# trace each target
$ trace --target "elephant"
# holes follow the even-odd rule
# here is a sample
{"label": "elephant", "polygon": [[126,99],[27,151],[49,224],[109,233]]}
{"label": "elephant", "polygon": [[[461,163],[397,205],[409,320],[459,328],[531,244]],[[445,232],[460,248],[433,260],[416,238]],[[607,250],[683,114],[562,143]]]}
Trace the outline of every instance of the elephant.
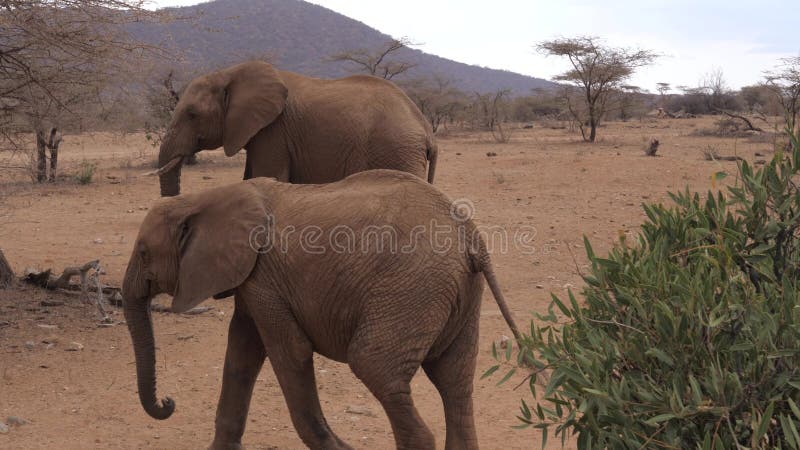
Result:
{"label": "elephant", "polygon": [[153,296],[163,293],[172,294],[172,312],[185,312],[216,293],[233,289],[235,306],[230,325],[212,449],[240,448],[254,384],[267,354],[283,394],[295,429],[308,448],[351,448],[334,434],[322,414],[315,382],[313,353],[347,364],[379,401],[390,419],[398,449],[434,449],[434,438],[413,405],[409,383],[420,365],[443,397],[446,423],[446,449],[477,449],[472,400],[473,380],[476,365],[480,308],[485,279],[518,343],[522,339],[501,291],[483,239],[474,223],[437,189],[424,180],[404,172],[380,169],[361,172],[331,184],[291,184],[268,178],[257,178],[200,192],[162,199],[145,215],[123,281],[124,314],[134,346],[140,403],[151,417],[164,420],[174,412],[175,402],[169,397],[157,400],[154,343],[150,306]]}
{"label": "elephant", "polygon": [[278,69],[263,61],[249,61],[198,77],[189,83],[177,104],[160,146],[157,171],[151,172],[159,176],[162,197],[180,194],[180,171],[185,159],[201,150],[223,147],[226,156],[233,156],[243,148],[247,151],[244,178],[267,177],[298,184],[334,182],[356,172],[372,169],[391,169],[403,171],[425,178],[433,183],[438,152],[431,127],[414,103],[393,83],[373,76],[359,75],[332,80],[317,79]]}

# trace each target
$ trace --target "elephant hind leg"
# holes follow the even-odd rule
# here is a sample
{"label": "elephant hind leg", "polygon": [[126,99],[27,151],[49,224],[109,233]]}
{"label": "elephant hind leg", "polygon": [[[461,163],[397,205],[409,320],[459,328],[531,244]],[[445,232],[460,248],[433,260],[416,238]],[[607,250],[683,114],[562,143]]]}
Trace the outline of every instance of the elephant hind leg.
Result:
{"label": "elephant hind leg", "polygon": [[446,450],[465,449],[465,450],[478,449],[477,435],[474,422],[472,394],[477,355],[478,325],[477,321],[466,324],[460,333],[448,348],[437,359],[423,362],[422,366],[428,377],[440,393],[443,403],[446,422]]}
{"label": "elephant hind leg", "polygon": [[[440,333],[448,312],[445,302],[441,302],[442,307],[438,308],[435,301],[426,302],[426,308],[409,308],[407,302],[375,301],[383,308],[365,314],[362,325],[358,327],[348,349],[348,362],[354,373],[380,402],[390,421],[398,449],[435,449],[435,439],[415,408],[411,395],[410,382]],[[386,310],[386,304],[401,305],[398,309]]]}
{"label": "elephant hind leg", "polygon": [[289,310],[277,308],[268,312],[260,311],[257,317],[271,317],[258,325],[262,332],[265,346],[289,410],[294,427],[302,440],[311,449],[351,449],[351,447],[338,438],[328,425],[321,408],[315,379],[312,344]]}

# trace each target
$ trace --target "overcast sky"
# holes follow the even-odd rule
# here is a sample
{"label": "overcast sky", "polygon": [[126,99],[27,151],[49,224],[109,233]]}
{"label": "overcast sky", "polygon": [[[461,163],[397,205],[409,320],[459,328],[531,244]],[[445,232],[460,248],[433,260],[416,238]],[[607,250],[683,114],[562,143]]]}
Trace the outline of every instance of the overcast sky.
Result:
{"label": "overcast sky", "polygon": [[[800,1],[796,0],[605,0],[406,0],[400,1],[366,0],[310,0],[315,3],[355,19],[394,37],[406,36],[420,44],[417,48],[429,53],[466,63],[513,71],[532,76],[549,79],[566,68],[565,62],[553,57],[545,57],[534,50],[535,43],[561,36],[592,35],[602,37],[608,45],[647,48],[663,55],[652,67],[639,70],[632,80],[633,84],[654,92],[656,83],[662,81],[677,85],[696,86],[705,74],[717,68],[722,70],[729,85],[734,88],[759,82],[763,71],[772,68],[780,57],[800,56],[800,39],[797,22],[800,12]],[[155,0],[159,7],[199,3],[192,0]]]}

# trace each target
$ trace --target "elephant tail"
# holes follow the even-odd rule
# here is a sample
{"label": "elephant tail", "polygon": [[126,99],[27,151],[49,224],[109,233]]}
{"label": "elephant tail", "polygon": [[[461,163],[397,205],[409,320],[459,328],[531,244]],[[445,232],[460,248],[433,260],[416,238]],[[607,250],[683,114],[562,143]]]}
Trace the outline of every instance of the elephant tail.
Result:
{"label": "elephant tail", "polygon": [[428,175],[427,179],[428,183],[433,184],[435,173],[438,154],[438,145],[434,142],[432,137],[430,136],[426,144],[427,148],[426,149],[427,153],[426,157],[429,163],[428,171]]}
{"label": "elephant tail", "polygon": [[514,337],[518,343],[522,342],[523,337],[519,330],[513,317],[500,287],[492,264],[485,246],[481,245],[479,254],[472,255],[474,268],[483,273],[489,287],[494,297],[504,319],[508,325]]}

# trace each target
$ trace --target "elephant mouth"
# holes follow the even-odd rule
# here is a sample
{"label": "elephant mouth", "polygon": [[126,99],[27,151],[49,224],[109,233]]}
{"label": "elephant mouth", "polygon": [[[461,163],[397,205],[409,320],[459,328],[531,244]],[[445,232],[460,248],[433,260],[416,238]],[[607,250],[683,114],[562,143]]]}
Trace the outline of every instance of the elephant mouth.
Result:
{"label": "elephant mouth", "polygon": [[144,175],[151,176],[160,176],[164,174],[169,172],[182,163],[184,156],[177,156],[169,161],[169,162],[162,167],[154,171],[149,172]]}

